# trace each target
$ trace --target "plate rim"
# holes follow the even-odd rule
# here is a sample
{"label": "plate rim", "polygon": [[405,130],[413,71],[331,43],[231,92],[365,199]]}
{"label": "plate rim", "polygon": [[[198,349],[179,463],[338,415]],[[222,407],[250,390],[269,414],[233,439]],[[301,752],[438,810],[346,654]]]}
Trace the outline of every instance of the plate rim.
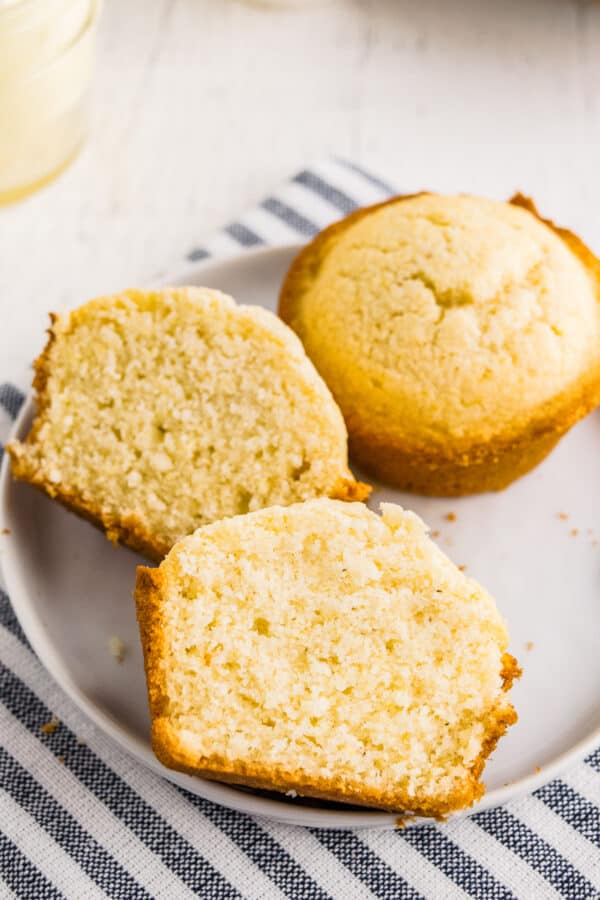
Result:
{"label": "plate rim", "polygon": [[[158,775],[196,795],[227,808],[290,825],[345,830],[359,828],[395,828],[401,815],[379,810],[336,810],[294,806],[275,799],[242,791],[230,785],[177,772],[163,766],[153,754],[150,744],[132,736],[119,721],[101,709],[88,698],[71,677],[61,655],[49,639],[35,603],[20,580],[16,560],[19,554],[18,544],[13,540],[0,542],[0,565],[9,598],[18,621],[41,664],[79,710],[129,755]],[[589,733],[536,772],[507,785],[485,793],[481,800],[469,808],[452,814],[447,820],[456,821],[518,798],[533,791],[557,777],[567,768],[580,760],[600,744],[600,724]],[[196,280],[206,270],[253,257],[286,254],[299,249],[302,243],[254,248],[206,259],[170,272],[152,281],[147,287],[184,284],[188,278]],[[9,455],[5,450],[0,468],[0,529],[9,526],[11,491],[17,483],[12,477]],[[33,394],[29,392],[13,424],[7,442],[23,435],[26,424],[34,412]],[[422,817],[405,822],[411,827],[432,824],[434,820]]]}

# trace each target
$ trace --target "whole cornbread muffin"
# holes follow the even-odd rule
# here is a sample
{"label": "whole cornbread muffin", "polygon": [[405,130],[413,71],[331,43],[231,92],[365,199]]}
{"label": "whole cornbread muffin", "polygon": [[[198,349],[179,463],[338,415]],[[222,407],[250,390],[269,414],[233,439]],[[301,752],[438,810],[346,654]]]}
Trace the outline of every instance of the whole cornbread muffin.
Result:
{"label": "whole cornbread muffin", "polygon": [[532,202],[519,194],[508,203],[467,196],[424,194],[402,197],[358,211],[322,232],[294,261],[281,289],[280,316],[295,330],[341,408],[348,426],[352,456],[376,477],[407,490],[446,496],[501,489],[539,463],[569,428],[600,403],[600,262],[576,236],[539,217]]}

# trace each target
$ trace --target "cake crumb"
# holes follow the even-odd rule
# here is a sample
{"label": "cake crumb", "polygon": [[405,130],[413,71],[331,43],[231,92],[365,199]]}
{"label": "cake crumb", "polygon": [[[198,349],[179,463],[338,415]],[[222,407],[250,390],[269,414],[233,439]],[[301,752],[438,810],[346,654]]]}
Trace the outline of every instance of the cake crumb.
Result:
{"label": "cake crumb", "polygon": [[56,758],[59,763],[64,764],[65,762],[65,756],[61,754],[59,755],[57,755]]}
{"label": "cake crumb", "polygon": [[440,531],[438,530],[433,530],[431,533],[431,537],[434,538],[438,538],[440,535]]}
{"label": "cake crumb", "polygon": [[5,527],[6,528],[3,528],[1,533],[4,535],[10,535],[11,533],[10,529]]}
{"label": "cake crumb", "polygon": [[570,533],[573,537],[577,537],[579,533],[579,531],[577,528],[573,528]]}
{"label": "cake crumb", "polygon": [[526,652],[527,651],[531,651],[534,647],[534,642],[532,641],[527,641],[525,645]]}
{"label": "cake crumb", "polygon": [[285,796],[292,798],[297,798],[298,796],[298,792],[293,789],[289,789],[285,794]]}
{"label": "cake crumb", "polygon": [[466,569],[467,568],[465,564],[463,564],[458,566],[459,571],[464,572]]}
{"label": "cake crumb", "polygon": [[395,822],[395,829],[400,830],[404,830],[407,826],[408,823],[416,821],[416,817],[412,815],[407,814],[398,817]]}
{"label": "cake crumb", "polygon": [[118,635],[111,635],[109,639],[109,652],[118,663],[122,663],[126,654],[126,645]]}
{"label": "cake crumb", "polygon": [[559,513],[558,514],[558,518],[564,521],[568,520],[569,516],[567,513],[561,512]]}
{"label": "cake crumb", "polygon": [[535,772],[536,774],[541,772],[541,768],[540,766],[536,766],[535,768]]}
{"label": "cake crumb", "polygon": [[53,715],[51,719],[47,722],[43,724],[40,729],[42,733],[47,734],[53,734],[57,728],[60,723],[58,718]]}
{"label": "cake crumb", "polygon": [[454,522],[458,519],[457,518],[456,514],[452,512],[448,512],[445,517],[446,521],[450,522]]}

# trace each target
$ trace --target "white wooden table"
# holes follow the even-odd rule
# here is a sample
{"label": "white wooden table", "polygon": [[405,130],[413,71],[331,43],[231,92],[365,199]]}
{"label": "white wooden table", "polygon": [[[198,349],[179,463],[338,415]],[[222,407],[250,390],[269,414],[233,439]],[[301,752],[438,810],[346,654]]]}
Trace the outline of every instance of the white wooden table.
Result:
{"label": "white wooden table", "polygon": [[506,196],[518,188],[534,195],[544,212],[577,230],[600,252],[600,2],[574,0],[346,0],[294,10],[258,7],[231,0],[105,0],[93,93],[91,138],[76,164],[53,185],[19,205],[0,209],[0,378],[19,376],[42,344],[47,310],[77,303],[102,292],[138,284],[177,264],[189,248],[311,159],[329,154],[341,155],[374,167],[409,191],[425,187]]}

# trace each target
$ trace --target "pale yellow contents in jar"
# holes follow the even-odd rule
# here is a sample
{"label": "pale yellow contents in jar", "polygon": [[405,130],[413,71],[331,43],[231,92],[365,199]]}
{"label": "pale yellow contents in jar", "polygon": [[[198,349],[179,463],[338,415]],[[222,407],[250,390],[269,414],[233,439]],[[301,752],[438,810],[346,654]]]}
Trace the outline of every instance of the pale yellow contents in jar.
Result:
{"label": "pale yellow contents in jar", "polygon": [[85,129],[85,100],[91,69],[95,31],[100,8],[100,0],[10,0],[4,3],[0,0],[0,162],[0,203],[13,202],[50,180],[64,168],[76,154],[83,140]]}

